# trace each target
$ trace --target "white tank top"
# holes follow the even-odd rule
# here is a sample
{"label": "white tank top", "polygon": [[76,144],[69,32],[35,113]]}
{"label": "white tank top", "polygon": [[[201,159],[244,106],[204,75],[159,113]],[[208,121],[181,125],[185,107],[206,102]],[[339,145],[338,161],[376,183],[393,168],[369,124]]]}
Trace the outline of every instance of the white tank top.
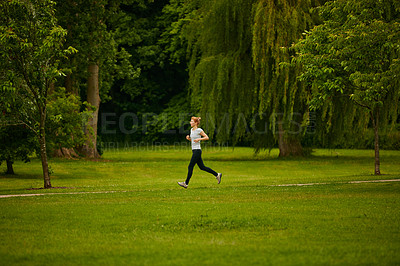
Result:
{"label": "white tank top", "polygon": [[200,128],[194,129],[196,130],[191,129],[190,136],[191,140],[192,150],[199,149],[201,149],[200,142],[202,141],[197,142],[197,143],[193,141],[196,139],[201,138],[203,137],[199,134],[204,131]]}

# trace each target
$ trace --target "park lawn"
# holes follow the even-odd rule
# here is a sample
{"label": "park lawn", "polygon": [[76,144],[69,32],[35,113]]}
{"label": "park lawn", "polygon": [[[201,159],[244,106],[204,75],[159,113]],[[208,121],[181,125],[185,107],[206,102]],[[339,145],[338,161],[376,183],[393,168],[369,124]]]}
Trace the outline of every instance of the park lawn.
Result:
{"label": "park lawn", "polygon": [[[42,186],[40,161],[35,159],[30,164],[16,163],[15,170],[18,175],[14,177],[0,176],[0,195],[40,193],[46,194],[41,196],[0,198],[0,265],[121,265],[125,264],[142,265],[345,265],[354,264],[395,265],[400,264],[400,182],[364,183],[346,183],[353,180],[400,179],[400,151],[382,151],[382,177],[373,176],[373,151],[339,150],[317,150],[313,157],[305,159],[278,159],[275,151],[254,156],[251,148],[209,148],[204,150],[203,157],[206,165],[224,173],[222,183],[218,185],[213,177],[196,168],[189,188],[185,190],[175,183],[185,179],[190,150],[160,147],[154,149],[114,150],[106,152],[100,161],[52,159],[50,163],[53,170],[52,185],[69,189],[25,190]],[[284,184],[298,184],[321,183],[310,186],[278,186]]]}

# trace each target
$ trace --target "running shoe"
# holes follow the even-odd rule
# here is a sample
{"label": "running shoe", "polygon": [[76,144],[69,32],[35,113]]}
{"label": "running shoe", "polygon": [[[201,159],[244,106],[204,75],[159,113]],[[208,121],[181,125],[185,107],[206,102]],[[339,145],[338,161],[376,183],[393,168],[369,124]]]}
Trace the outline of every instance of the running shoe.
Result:
{"label": "running shoe", "polygon": [[182,187],[186,188],[189,186],[184,182],[178,182],[178,186],[179,185]]}
{"label": "running shoe", "polygon": [[218,173],[216,177],[216,178],[218,182],[218,184],[220,184],[222,176],[222,173]]}

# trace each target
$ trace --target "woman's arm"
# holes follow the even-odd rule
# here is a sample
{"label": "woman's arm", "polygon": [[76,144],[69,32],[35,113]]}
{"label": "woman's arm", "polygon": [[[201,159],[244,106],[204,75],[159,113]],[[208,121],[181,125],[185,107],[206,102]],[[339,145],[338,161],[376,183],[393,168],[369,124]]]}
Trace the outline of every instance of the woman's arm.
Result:
{"label": "woman's arm", "polygon": [[203,141],[208,140],[209,140],[209,138],[205,132],[203,131],[199,134],[203,137],[201,138],[195,139],[194,142],[197,142],[205,140]]}

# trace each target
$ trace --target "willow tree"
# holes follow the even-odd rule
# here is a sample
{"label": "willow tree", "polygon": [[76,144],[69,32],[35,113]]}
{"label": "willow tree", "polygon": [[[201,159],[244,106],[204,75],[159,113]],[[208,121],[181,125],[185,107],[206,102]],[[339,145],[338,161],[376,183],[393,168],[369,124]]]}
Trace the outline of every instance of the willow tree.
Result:
{"label": "willow tree", "polygon": [[327,129],[334,133],[335,138],[342,137],[344,133],[356,129],[366,129],[372,123],[375,139],[375,174],[380,175],[379,142],[379,130],[389,125],[393,127],[398,120],[399,112],[400,86],[400,2],[392,0],[382,1],[366,0],[362,1],[352,0],[339,0],[326,3],[320,10],[324,23],[316,27],[307,34],[306,38],[297,44],[299,51],[298,60],[303,64],[304,68],[301,79],[310,83],[313,88],[313,97],[311,101],[311,107],[315,109],[321,109],[327,125]]}
{"label": "willow tree", "polygon": [[[280,156],[295,155],[302,155],[303,151],[301,143],[301,139],[305,131],[309,116],[308,106],[309,90],[296,78],[301,69],[300,64],[288,64],[295,53],[292,45],[299,39],[304,31],[312,27],[317,21],[317,17],[310,12],[315,1],[305,0],[298,0],[294,1],[282,0],[271,1],[267,0],[259,0],[254,4],[253,21],[252,59],[257,78],[258,104],[258,111],[261,115],[261,121],[267,122],[274,136],[278,141]],[[265,148],[269,143],[261,138],[256,138],[256,148]]]}
{"label": "willow tree", "polygon": [[196,17],[186,29],[192,57],[189,64],[189,74],[192,103],[197,110],[201,113],[206,123],[204,124],[211,136],[215,133],[219,141],[232,139],[229,134],[234,130],[233,140],[236,141],[246,133],[246,118],[250,116],[253,110],[252,106],[255,100],[255,74],[252,68],[251,47],[251,25],[252,1],[244,0],[208,0],[202,2],[201,6],[196,13]]}
{"label": "willow tree", "polygon": [[190,84],[193,103],[207,119],[206,124],[211,132],[215,131],[219,140],[230,139],[230,134],[235,142],[244,137],[252,137],[257,149],[270,148],[278,142],[281,156],[296,155],[303,154],[300,140],[304,132],[304,123],[308,116],[307,100],[309,94],[296,78],[300,68],[299,66],[283,67],[281,63],[289,63],[294,52],[291,47],[304,31],[314,25],[315,19],[310,15],[311,1],[307,0],[290,1],[286,0],[256,0],[252,1],[244,0],[209,0],[203,2],[197,13],[198,20],[192,19],[186,31],[189,41],[189,47],[192,55],[189,67]]}

